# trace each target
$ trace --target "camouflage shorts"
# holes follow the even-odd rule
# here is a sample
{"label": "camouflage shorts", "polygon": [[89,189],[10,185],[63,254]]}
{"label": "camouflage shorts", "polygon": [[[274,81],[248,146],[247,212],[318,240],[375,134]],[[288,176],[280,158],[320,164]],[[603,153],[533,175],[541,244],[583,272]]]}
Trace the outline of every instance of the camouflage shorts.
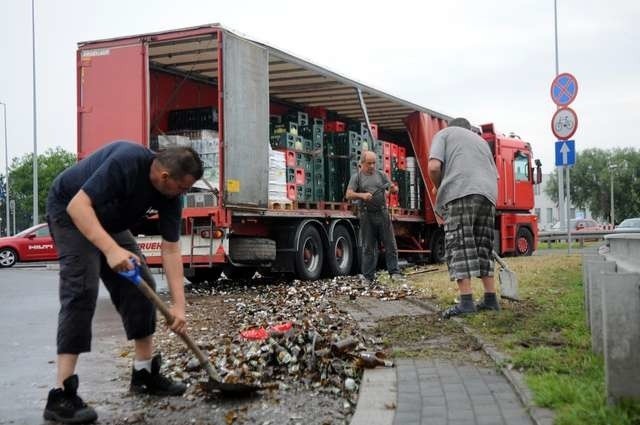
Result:
{"label": "camouflage shorts", "polygon": [[446,259],[451,280],[456,280],[475,277],[493,276],[494,266],[492,255],[494,237],[495,209],[494,205],[484,197],[479,195],[471,195],[452,201],[445,206],[445,241]]}

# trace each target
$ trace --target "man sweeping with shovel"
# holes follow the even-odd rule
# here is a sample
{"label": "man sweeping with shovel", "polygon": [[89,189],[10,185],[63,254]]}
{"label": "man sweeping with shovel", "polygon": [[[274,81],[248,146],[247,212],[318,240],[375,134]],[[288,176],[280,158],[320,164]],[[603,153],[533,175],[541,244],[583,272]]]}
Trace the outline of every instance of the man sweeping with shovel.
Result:
{"label": "man sweeping with shovel", "polygon": [[170,148],[156,154],[140,145],[127,142],[113,142],[58,175],[51,187],[47,201],[48,222],[59,254],[60,270],[59,292],[61,305],[58,317],[57,346],[57,385],[49,393],[43,418],[66,423],[87,423],[98,419],[95,410],[84,403],[77,393],[78,376],[74,374],[79,354],[91,350],[91,324],[98,294],[99,278],[103,281],[122,320],[128,340],[134,340],[135,354],[130,387],[132,391],[166,396],[183,394],[186,386],[173,382],[159,373],[161,360],[159,355],[153,356],[152,336],[155,331],[156,313],[152,303],[119,273],[132,269],[138,264],[146,282],[154,282],[129,229],[152,209],[159,213],[158,225],[162,240],[162,258],[173,303],[171,329],[178,333],[186,332],[183,272],[179,242],[181,218],[180,195],[188,190],[203,174],[202,162],[195,151],[184,147]]}
{"label": "man sweeping with shovel", "polygon": [[[433,138],[428,165],[429,176],[437,191],[436,212],[445,218],[445,249],[450,278],[457,281],[461,300],[458,304],[442,311],[443,319],[480,310],[499,310],[496,294],[494,275],[493,252],[495,209],[497,194],[497,172],[489,146],[483,139],[472,131],[469,121],[463,118],[457,118],[449,122],[449,127],[438,132]],[[484,299],[477,306],[473,303],[471,280],[473,276],[481,278],[484,288]]]}

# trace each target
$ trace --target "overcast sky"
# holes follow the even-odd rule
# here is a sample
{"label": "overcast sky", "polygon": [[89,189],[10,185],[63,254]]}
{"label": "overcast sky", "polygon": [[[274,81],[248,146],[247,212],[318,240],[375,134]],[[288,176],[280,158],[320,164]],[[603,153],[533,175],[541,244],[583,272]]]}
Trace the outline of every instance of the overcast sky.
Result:
{"label": "overcast sky", "polygon": [[[554,167],[554,139],[550,124],[555,108],[549,93],[555,70],[553,0],[519,0],[325,1],[157,0],[151,1],[119,0],[35,0],[38,153],[55,146],[76,152],[76,42],[165,30],[217,22],[381,90],[442,113],[469,118],[474,125],[493,121],[500,132],[514,132],[532,144],[535,156],[542,160],[545,173]],[[638,128],[640,113],[640,0],[558,0],[559,70],[574,74],[579,83],[578,95],[571,107],[577,112],[579,123],[575,136],[577,150],[593,147],[640,147]],[[7,104],[8,147],[10,159],[33,151],[31,0],[2,0],[0,19],[0,101]],[[4,150],[2,146],[0,169],[4,170]]]}

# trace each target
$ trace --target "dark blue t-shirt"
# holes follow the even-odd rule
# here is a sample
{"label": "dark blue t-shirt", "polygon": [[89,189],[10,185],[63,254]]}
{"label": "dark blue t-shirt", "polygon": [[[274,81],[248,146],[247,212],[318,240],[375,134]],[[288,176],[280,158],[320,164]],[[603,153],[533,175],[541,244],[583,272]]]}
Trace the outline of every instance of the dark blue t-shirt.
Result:
{"label": "dark blue t-shirt", "polygon": [[171,242],[178,241],[180,233],[181,207],[180,197],[168,198],[153,187],[149,179],[151,164],[155,156],[153,152],[140,145],[122,141],[118,141],[107,145],[64,171],[56,177],[49,192],[47,203],[47,213],[51,219],[69,218],[66,209],[70,201],[81,188],[89,196],[101,225],[109,232],[120,232],[128,229],[140,221],[150,209],[158,210],[160,234],[164,239]]}

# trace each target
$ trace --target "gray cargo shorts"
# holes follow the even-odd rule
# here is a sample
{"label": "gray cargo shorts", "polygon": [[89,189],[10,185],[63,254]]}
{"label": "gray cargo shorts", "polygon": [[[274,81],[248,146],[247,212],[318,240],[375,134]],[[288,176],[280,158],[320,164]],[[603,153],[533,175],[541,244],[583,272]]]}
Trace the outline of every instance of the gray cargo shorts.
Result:
{"label": "gray cargo shorts", "polygon": [[[58,316],[57,347],[57,354],[77,354],[91,351],[92,324],[99,288],[99,278],[103,281],[120,316],[128,339],[140,339],[151,335],[155,332],[156,320],[155,307],[132,283],[115,272],[109,267],[103,254],[89,241],[81,233],[68,219],[48,219],[50,227],[59,255],[60,270],[59,275],[59,288],[60,308]],[[131,231],[127,231],[109,234],[119,245],[143,258]],[[142,262],[141,271],[142,278],[155,289],[155,282],[147,266]]]}

